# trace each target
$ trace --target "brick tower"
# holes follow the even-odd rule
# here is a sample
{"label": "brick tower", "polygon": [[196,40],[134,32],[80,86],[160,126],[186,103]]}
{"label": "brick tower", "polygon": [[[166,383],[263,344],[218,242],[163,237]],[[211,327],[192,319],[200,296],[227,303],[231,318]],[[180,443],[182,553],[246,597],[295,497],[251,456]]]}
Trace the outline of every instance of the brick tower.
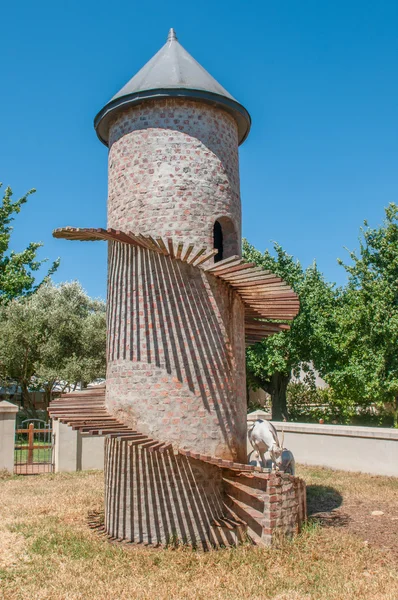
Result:
{"label": "brick tower", "polygon": [[[105,470],[105,529],[112,536],[133,541],[165,543],[172,535],[192,543],[216,543],[213,525],[233,509],[224,507],[222,469],[237,463],[241,472],[246,472],[246,407],[245,346],[289,326],[272,323],[273,319],[291,319],[298,311],[297,297],[279,278],[241,260],[241,214],[238,148],[250,132],[250,114],[184,50],[174,32],[170,30],[166,44],[114,97],[95,117],[95,129],[100,140],[109,147],[108,170],[108,230],[66,228],[55,232],[55,236],[73,239],[108,239],[108,293],[107,366],[104,431],[111,433],[106,445]],[[235,515],[234,536],[239,529],[239,518]]]}
{"label": "brick tower", "polygon": [[[204,273],[187,264],[172,268],[169,261],[142,249],[111,243],[109,249],[108,299],[109,304],[107,389],[106,402],[108,409],[122,421],[152,437],[167,440],[180,447],[243,462],[246,455],[246,409],[244,312],[242,300],[222,282],[211,282]],[[98,136],[109,148],[108,228],[171,239],[178,246],[179,242],[212,248],[215,234],[222,237],[222,259],[241,254],[241,212],[239,182],[238,144],[249,134],[250,115],[181,47],[172,29],[165,45],[96,116],[95,125]]]}

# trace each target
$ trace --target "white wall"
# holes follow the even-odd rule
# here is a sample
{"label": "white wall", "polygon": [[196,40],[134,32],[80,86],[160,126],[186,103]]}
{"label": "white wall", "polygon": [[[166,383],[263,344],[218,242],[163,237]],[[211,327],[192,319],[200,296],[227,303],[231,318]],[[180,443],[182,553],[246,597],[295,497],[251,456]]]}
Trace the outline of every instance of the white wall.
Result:
{"label": "white wall", "polygon": [[[296,462],[309,465],[320,466],[350,471],[356,471],[378,475],[394,476],[398,477],[398,429],[364,427],[337,425],[327,425],[273,422],[278,431],[280,441],[282,429],[284,432],[284,446],[293,452]],[[248,452],[253,449],[248,441]]]}
{"label": "white wall", "polygon": [[[375,428],[365,427],[274,422],[281,441],[281,432],[284,431],[284,446],[293,452],[296,462],[310,465],[327,467],[337,469],[398,477],[398,430],[385,428]],[[54,454],[55,472],[97,469],[103,469],[104,461],[104,436],[83,436],[68,426],[53,420],[55,439]],[[265,418],[266,414],[261,414],[256,411],[255,418]],[[252,424],[254,413],[248,416],[248,423]],[[248,454],[253,450],[248,441]]]}
{"label": "white wall", "polygon": [[79,432],[74,430],[69,426],[53,419],[54,449],[54,468],[55,472],[72,472],[82,470],[90,470],[97,469],[102,470],[104,467],[104,436],[84,436]]}
{"label": "white wall", "polygon": [[13,474],[14,466],[15,427],[16,415],[18,411],[18,407],[7,401],[2,401],[0,404],[0,470],[6,470]]}

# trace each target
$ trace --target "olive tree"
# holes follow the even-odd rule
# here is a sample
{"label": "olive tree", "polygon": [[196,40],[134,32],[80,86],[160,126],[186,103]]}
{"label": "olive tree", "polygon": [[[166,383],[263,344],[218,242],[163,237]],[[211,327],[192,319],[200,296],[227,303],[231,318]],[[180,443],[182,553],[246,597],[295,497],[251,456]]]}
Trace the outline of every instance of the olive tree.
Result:
{"label": "olive tree", "polygon": [[46,404],[50,399],[54,383],[61,380],[70,384],[81,382],[85,385],[96,377],[103,377],[105,373],[106,353],[106,310],[104,302],[90,298],[84,291],[78,282],[66,283],[57,286],[48,282],[43,285],[31,296],[12,300],[0,308],[0,325],[2,333],[0,337],[0,372],[3,377],[17,382],[21,386],[24,400],[28,407],[30,403],[29,388],[34,385],[45,390]]}

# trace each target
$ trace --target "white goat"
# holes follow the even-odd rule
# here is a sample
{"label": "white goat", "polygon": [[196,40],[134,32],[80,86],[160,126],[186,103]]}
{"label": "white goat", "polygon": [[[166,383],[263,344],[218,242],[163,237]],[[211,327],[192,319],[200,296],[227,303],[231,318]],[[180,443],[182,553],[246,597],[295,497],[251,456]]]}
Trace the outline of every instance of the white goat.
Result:
{"label": "white goat", "polygon": [[283,440],[280,445],[276,429],[270,421],[257,420],[249,430],[248,433],[249,440],[254,450],[260,455],[262,463],[265,467],[266,463],[265,454],[268,450],[275,470],[280,470],[282,463]]}
{"label": "white goat", "polygon": [[295,460],[293,454],[290,450],[283,448],[282,455],[282,463],[281,470],[285,472],[294,476],[295,474]]}

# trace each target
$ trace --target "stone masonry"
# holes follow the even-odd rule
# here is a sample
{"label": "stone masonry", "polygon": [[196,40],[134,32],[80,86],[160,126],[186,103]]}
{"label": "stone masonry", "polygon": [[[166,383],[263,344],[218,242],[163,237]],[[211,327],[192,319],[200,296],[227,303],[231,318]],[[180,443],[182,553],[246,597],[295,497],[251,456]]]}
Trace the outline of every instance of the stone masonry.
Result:
{"label": "stone masonry", "polygon": [[[283,329],[287,325],[275,325],[275,319],[290,320],[300,307],[293,290],[274,275],[241,262],[241,212],[238,147],[248,136],[251,122],[248,112],[185,51],[171,29],[166,44],[105,106],[94,119],[98,138],[109,147],[108,166],[108,229],[58,229],[57,237],[108,240],[107,366],[106,391],[87,394],[81,408],[75,396],[53,402],[53,417],[87,434],[109,435],[105,442],[105,531],[111,538],[149,544],[168,544],[176,540],[204,547],[237,544],[248,536],[255,544],[270,544],[278,534],[290,535],[298,531],[305,518],[305,483],[296,478],[246,464],[246,399],[245,346]],[[195,245],[194,260],[186,259]],[[181,258],[183,243],[187,253]]]}
{"label": "stone masonry", "polygon": [[175,242],[183,241],[213,247],[213,227],[216,220],[222,218],[230,219],[235,229],[236,246],[234,254],[240,254],[241,218],[237,125],[231,116],[223,111],[201,103],[181,99],[172,98],[161,100],[153,100],[129,109],[117,116],[110,128],[108,172],[108,226],[124,231],[133,230],[145,234],[172,237]]}
{"label": "stone masonry", "polygon": [[[246,401],[244,339],[244,311],[239,296],[224,284],[189,265],[179,265],[145,250],[114,243],[109,246],[107,407],[119,419],[142,432],[186,448],[244,462],[246,454]],[[162,236],[212,247],[214,222],[219,218],[231,219],[240,241],[241,219],[239,188],[237,125],[229,114],[202,104],[178,99],[169,99],[141,104],[120,114],[110,129],[108,225],[116,229]]]}

